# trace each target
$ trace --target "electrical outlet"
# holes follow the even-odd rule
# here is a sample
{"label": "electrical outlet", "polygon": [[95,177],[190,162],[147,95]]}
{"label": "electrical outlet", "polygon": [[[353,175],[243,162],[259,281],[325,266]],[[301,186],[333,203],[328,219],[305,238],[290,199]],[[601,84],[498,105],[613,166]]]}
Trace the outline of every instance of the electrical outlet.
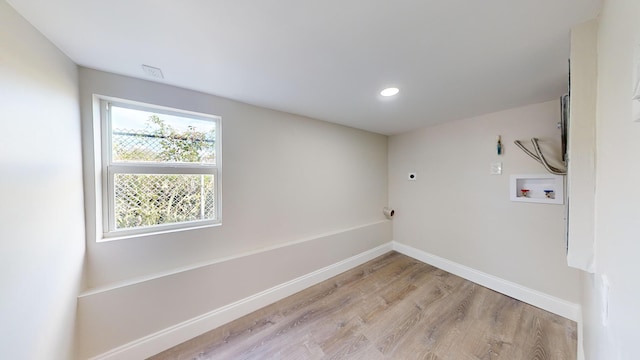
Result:
{"label": "electrical outlet", "polygon": [[490,174],[493,175],[501,175],[502,173],[502,162],[498,161],[499,162],[492,162],[490,168]]}

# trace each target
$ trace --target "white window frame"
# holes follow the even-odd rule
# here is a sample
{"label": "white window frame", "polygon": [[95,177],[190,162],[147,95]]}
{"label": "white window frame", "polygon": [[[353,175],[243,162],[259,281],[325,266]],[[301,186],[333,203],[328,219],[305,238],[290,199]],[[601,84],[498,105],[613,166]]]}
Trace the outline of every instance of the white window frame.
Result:
{"label": "white window frame", "polygon": [[[221,117],[217,116],[121,99],[106,97],[97,97],[100,110],[101,171],[102,175],[101,187],[102,199],[102,240],[110,240],[169,232],[187,230],[220,225],[222,221],[221,206],[221,170],[222,166],[221,139]],[[126,162],[112,163],[111,105],[161,114],[178,116],[214,122],[216,134],[215,141],[215,164]],[[117,229],[115,221],[115,174],[165,174],[214,175],[215,219],[189,221],[124,229]]]}

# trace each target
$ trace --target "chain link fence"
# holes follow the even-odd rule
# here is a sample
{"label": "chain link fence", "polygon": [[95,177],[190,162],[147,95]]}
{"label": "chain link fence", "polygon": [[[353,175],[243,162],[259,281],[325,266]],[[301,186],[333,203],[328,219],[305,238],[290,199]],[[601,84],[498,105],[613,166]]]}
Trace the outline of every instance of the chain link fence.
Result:
{"label": "chain link fence", "polygon": [[[114,177],[115,215],[116,229],[123,229],[216,218],[215,177],[210,175],[170,174],[119,174]],[[112,157],[114,162],[156,162],[165,163],[169,162],[206,163],[215,161],[215,142],[206,138],[202,133],[186,133],[167,135],[124,129],[113,129],[112,134]]]}
{"label": "chain link fence", "polygon": [[113,161],[132,161],[155,162],[190,162],[211,163],[215,163],[215,141],[207,138],[204,133],[178,134],[163,135],[143,130],[119,129],[112,130],[112,145],[113,153],[112,157]]}
{"label": "chain link fence", "polygon": [[115,207],[116,229],[123,229],[189,221],[215,219],[215,180],[213,175],[192,175],[116,174],[114,179],[115,191]]}

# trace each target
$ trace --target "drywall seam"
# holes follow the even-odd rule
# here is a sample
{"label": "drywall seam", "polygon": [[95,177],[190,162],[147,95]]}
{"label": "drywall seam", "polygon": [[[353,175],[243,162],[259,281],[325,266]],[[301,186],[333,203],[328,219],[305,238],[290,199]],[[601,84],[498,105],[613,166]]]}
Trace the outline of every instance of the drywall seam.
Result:
{"label": "drywall seam", "polygon": [[392,244],[393,250],[456,275],[493,290],[527,303],[571,320],[579,322],[581,314],[581,309],[580,305],[523,286],[471,268],[421,250],[394,241]]}

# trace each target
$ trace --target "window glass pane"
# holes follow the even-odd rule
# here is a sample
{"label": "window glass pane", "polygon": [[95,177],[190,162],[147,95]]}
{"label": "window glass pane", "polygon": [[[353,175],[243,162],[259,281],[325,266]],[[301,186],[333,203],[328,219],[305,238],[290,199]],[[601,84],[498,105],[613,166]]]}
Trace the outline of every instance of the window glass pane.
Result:
{"label": "window glass pane", "polygon": [[183,175],[115,174],[115,229],[125,229],[198,220],[212,220],[216,218],[215,209],[215,180],[213,175]]}
{"label": "window glass pane", "polygon": [[150,112],[111,105],[112,162],[125,162],[129,161],[144,162],[199,163],[216,164],[215,147],[216,121]]}

